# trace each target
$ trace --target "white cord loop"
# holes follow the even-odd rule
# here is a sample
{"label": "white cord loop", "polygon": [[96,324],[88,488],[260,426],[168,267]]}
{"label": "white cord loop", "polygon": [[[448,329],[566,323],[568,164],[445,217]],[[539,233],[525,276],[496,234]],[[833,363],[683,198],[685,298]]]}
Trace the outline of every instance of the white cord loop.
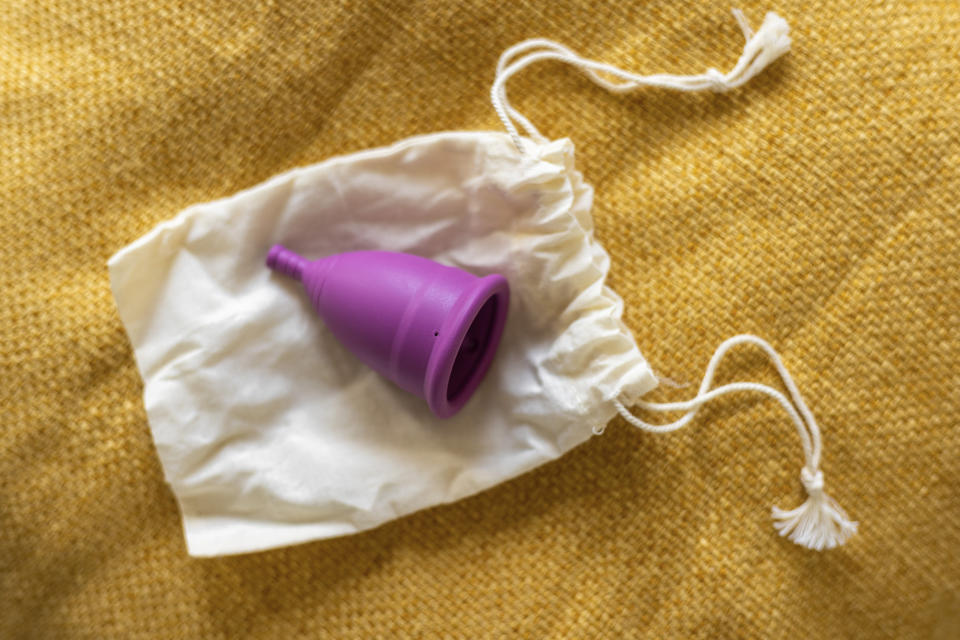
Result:
{"label": "white cord loop", "polygon": [[[690,423],[703,405],[711,400],[730,393],[748,391],[765,394],[777,400],[789,415],[797,431],[805,457],[805,465],[801,472],[801,481],[808,495],[807,501],[796,509],[785,511],[773,506],[772,513],[775,528],[796,543],[811,549],[820,550],[841,545],[857,531],[857,526],[836,502],[825,493],[823,475],[819,468],[822,447],[819,427],[790,375],[775,350],[765,341],[754,335],[739,335],[727,340],[720,345],[710,360],[697,395],[689,401],[667,403],[637,402],[637,406],[648,411],[686,411],[685,415],[671,423],[660,425],[648,423],[636,417],[617,399],[614,404],[621,416],[632,425],[642,430],[658,433],[674,431]],[[742,344],[752,344],[762,349],[777,370],[789,395],[762,384],[747,382],[730,383],[710,390],[716,370],[725,354],[732,348]]]}
{"label": "white cord loop", "polygon": [[726,74],[712,68],[701,74],[691,75],[653,74],[645,76],[624,70],[615,66],[581,57],[570,49],[554,41],[540,38],[523,41],[507,49],[500,58],[491,92],[491,100],[495,110],[518,150],[525,151],[518,126],[531,138],[540,143],[547,141],[531,122],[511,105],[507,96],[506,83],[512,76],[533,63],[545,60],[560,61],[577,67],[595,83],[611,92],[624,93],[642,87],[656,87],[681,91],[726,91],[742,85],[790,49],[789,27],[785,20],[774,13],[767,13],[759,30],[753,32],[741,11],[734,9],[733,13],[746,40],[742,54],[735,66]]}

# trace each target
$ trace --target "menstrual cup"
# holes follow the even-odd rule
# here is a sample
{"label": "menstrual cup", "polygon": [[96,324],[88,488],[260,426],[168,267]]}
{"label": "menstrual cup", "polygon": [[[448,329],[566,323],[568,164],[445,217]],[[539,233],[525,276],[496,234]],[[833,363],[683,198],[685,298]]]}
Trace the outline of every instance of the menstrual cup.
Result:
{"label": "menstrual cup", "polygon": [[269,267],[301,281],[314,307],[334,336],[361,360],[402,388],[424,398],[435,415],[445,419],[460,410],[473,394],[491,364],[505,324],[509,301],[509,287],[502,275],[475,276],[465,271],[414,255],[380,251],[347,252],[311,261],[277,244],[269,252],[266,262]]}

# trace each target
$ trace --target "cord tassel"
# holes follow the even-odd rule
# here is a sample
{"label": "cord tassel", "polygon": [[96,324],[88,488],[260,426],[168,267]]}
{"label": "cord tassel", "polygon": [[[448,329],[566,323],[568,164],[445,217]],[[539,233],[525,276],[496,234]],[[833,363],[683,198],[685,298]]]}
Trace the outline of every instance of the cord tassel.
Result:
{"label": "cord tassel", "polygon": [[[734,8],[733,12],[746,40],[742,54],[734,68],[726,74],[722,73],[715,89],[723,91],[738,87],[746,83],[777,59],[789,51],[791,44],[788,22],[775,13],[768,11],[760,28],[754,34],[742,11]],[[716,73],[715,69],[710,71]]]}
{"label": "cord tassel", "polygon": [[[777,400],[785,410],[794,424],[801,442],[806,463],[801,472],[801,481],[808,495],[806,503],[788,512],[773,506],[772,513],[775,527],[782,536],[787,536],[797,544],[813,550],[829,549],[843,544],[857,531],[858,523],[851,520],[839,504],[824,492],[824,479],[819,467],[822,448],[820,431],[815,419],[777,353],[767,342],[756,336],[745,334],[728,339],[717,348],[709,363],[697,395],[689,401],[668,403],[637,402],[637,406],[649,411],[686,411],[685,415],[671,423],[659,425],[648,423],[636,417],[618,399],[613,401],[618,411],[627,422],[640,429],[656,433],[668,433],[689,424],[703,405],[714,399],[730,393],[747,391],[765,394]],[[731,348],[742,344],[752,344],[762,349],[777,370],[789,395],[762,384],[750,382],[735,382],[711,389],[716,369],[724,356]]]}
{"label": "cord tassel", "polygon": [[795,543],[810,549],[817,550],[829,549],[843,544],[857,531],[858,523],[851,521],[845,511],[823,490],[824,484],[822,471],[812,472],[804,467],[801,476],[803,485],[809,497],[801,507],[788,511],[782,510],[775,506],[771,509],[774,525],[782,537],[786,536]]}

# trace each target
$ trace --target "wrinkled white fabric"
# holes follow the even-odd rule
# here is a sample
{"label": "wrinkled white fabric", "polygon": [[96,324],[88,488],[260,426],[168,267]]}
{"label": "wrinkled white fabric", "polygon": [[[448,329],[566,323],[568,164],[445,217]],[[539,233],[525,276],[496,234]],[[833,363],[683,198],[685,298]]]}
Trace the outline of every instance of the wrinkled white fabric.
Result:
{"label": "wrinkled white fabric", "polygon": [[[287,172],[233,197],[189,208],[117,253],[109,262],[112,289],[143,377],[146,412],[166,477],[180,504],[189,553],[198,557],[247,552],[362,531],[423,508],[460,499],[526,472],[581,443],[616,414],[615,398],[628,404],[656,386],[656,380],[621,319],[622,300],[604,284],[610,258],[592,236],[591,189],[574,168],[571,142],[527,143],[528,156],[521,155],[505,133],[457,132],[428,135]],[[362,364],[334,339],[313,311],[300,285],[265,268],[263,259],[273,243],[282,243],[309,259],[349,250],[382,249],[426,256],[477,274],[502,273],[511,285],[511,306],[504,336],[489,374],[467,406],[451,420],[435,419],[422,399],[404,392]]]}

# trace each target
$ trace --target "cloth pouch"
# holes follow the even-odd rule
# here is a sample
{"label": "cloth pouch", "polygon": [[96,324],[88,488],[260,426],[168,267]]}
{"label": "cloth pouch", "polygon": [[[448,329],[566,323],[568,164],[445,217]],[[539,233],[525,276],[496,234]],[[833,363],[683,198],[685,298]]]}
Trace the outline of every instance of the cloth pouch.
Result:
{"label": "cloth pouch", "polygon": [[[116,254],[109,263],[113,292],[143,379],[146,410],[167,481],[180,502],[189,553],[201,556],[245,552],[360,531],[422,508],[472,495],[559,456],[586,439],[615,415],[614,397],[637,399],[657,382],[621,319],[622,301],[605,283],[611,260],[592,234],[592,190],[574,168],[572,143],[562,140],[536,147],[535,154],[520,154],[504,133],[460,132],[427,135],[288,172],[226,199],[191,207]],[[313,312],[299,285],[268,270],[262,262],[270,246],[279,241],[311,259],[347,250],[379,249],[417,254],[478,274],[502,273],[511,285],[511,305],[503,339],[487,378],[464,409],[450,420],[433,417],[423,400],[405,392],[365,366],[339,344]]]}

